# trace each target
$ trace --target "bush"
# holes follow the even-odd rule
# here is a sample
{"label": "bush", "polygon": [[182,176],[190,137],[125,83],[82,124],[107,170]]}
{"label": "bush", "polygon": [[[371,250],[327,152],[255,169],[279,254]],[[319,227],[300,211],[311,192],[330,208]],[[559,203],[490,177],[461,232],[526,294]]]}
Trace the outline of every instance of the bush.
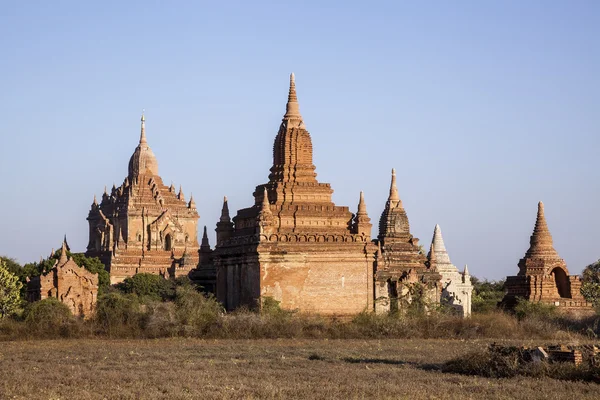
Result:
{"label": "bush", "polygon": [[442,372],[470,375],[476,375],[493,378],[508,378],[518,376],[525,376],[535,378],[549,377],[556,379],[567,380],[600,382],[600,367],[587,362],[579,366],[568,363],[550,363],[546,361],[535,362],[525,361],[522,352],[517,348],[500,351],[481,350],[469,353],[446,362],[442,368]]}
{"label": "bush", "polygon": [[514,309],[515,314],[520,321],[521,321],[527,318],[530,319],[534,319],[546,321],[553,319],[557,316],[557,309],[554,305],[537,302],[531,302],[523,299],[519,299],[517,304]]}
{"label": "bush", "polygon": [[43,300],[32,303],[25,309],[24,315],[24,320],[28,330],[28,333],[37,337],[47,338],[60,337],[69,337],[76,336],[79,332],[79,325],[77,320],[72,314],[68,306],[64,304],[55,298],[48,298]]}
{"label": "bush", "polygon": [[132,294],[124,294],[116,292],[110,292],[99,296],[94,319],[96,326],[100,333],[110,336],[124,337],[137,337],[143,329],[144,317],[138,297]]}
{"label": "bush", "polygon": [[497,309],[497,305],[503,298],[505,293],[504,288],[504,280],[496,281],[489,281],[487,280],[481,281],[475,277],[472,277],[473,290],[472,299],[472,314],[492,312]]}
{"label": "bush", "polygon": [[206,296],[189,285],[185,285],[177,288],[175,301],[177,322],[181,325],[182,334],[186,336],[203,336],[207,334],[209,330],[217,328],[223,314],[223,308],[219,302],[211,295]]}
{"label": "bush", "polygon": [[163,301],[172,300],[175,295],[175,281],[165,279],[161,276],[147,273],[141,273],[133,276],[114,286],[124,294],[134,294],[142,298],[145,298],[150,300]]}

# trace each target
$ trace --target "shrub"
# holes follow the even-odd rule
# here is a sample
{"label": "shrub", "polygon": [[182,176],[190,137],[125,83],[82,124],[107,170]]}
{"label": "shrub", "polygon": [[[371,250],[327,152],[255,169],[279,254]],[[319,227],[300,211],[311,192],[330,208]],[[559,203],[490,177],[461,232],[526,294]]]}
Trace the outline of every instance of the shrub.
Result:
{"label": "shrub", "polygon": [[132,294],[124,294],[116,292],[110,292],[99,296],[94,319],[96,326],[100,332],[109,336],[121,336],[134,337],[138,335],[143,327],[144,319],[144,314],[141,309],[141,305],[137,296]]}
{"label": "shrub", "polygon": [[64,304],[55,298],[48,298],[43,300],[31,303],[25,310],[24,315],[24,320],[28,330],[28,333],[35,336],[44,338],[49,337],[71,337],[76,335],[79,329],[78,322],[71,312],[67,305]]}
{"label": "shrub", "polygon": [[215,328],[222,316],[223,312],[223,308],[219,302],[211,295],[206,296],[199,292],[190,285],[185,285],[177,288],[175,302],[177,320],[181,326],[183,335],[204,336],[211,328]]}
{"label": "shrub", "polygon": [[504,280],[496,281],[489,281],[487,280],[481,281],[475,277],[471,277],[473,286],[472,303],[472,314],[492,312],[497,309],[497,305],[503,298],[505,293],[504,288]]}
{"label": "shrub", "polygon": [[147,273],[139,273],[114,286],[121,292],[127,294],[135,294],[140,297],[158,301],[162,301],[173,300],[175,293],[175,283],[171,280],[167,280],[161,276]]}
{"label": "shrub", "polygon": [[523,299],[519,299],[517,304],[514,309],[515,314],[520,321],[521,321],[527,318],[531,319],[544,320],[549,320],[557,316],[557,309],[554,305],[537,302],[531,302]]}
{"label": "shrub", "polygon": [[544,361],[537,362],[525,361],[520,349],[514,348],[501,351],[480,350],[472,352],[447,361],[442,367],[442,372],[470,375],[476,375],[493,378],[508,378],[518,376],[524,376],[536,378],[547,377],[555,379],[600,382],[600,367],[589,362],[579,366],[568,363],[551,363]]}

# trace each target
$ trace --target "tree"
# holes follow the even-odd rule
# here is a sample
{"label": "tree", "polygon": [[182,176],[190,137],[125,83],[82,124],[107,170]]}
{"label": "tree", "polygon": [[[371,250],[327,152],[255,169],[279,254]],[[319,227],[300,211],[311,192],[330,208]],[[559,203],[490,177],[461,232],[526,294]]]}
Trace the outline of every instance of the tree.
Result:
{"label": "tree", "polygon": [[116,285],[116,288],[123,293],[130,294],[135,294],[143,298],[166,301],[174,299],[175,293],[175,281],[165,279],[161,276],[147,273],[140,273],[128,278]]}
{"label": "tree", "polygon": [[475,313],[483,313],[492,311],[497,308],[497,304],[501,301],[505,294],[504,287],[504,280],[495,281],[481,280],[472,275],[471,280],[473,286],[472,303],[472,311]]}
{"label": "tree", "polygon": [[600,305],[600,260],[587,266],[583,271],[582,276],[582,280],[581,293],[586,300],[596,305]]}
{"label": "tree", "polygon": [[20,292],[22,285],[17,276],[8,270],[4,261],[0,259],[0,319],[13,314],[18,310],[20,303]]}

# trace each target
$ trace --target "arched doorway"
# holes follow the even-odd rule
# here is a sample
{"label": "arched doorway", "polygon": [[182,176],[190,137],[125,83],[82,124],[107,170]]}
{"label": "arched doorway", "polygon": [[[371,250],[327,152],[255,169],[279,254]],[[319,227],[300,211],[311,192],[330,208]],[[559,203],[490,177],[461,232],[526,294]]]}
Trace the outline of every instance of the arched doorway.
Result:
{"label": "arched doorway", "polygon": [[399,282],[388,279],[387,283],[388,289],[388,296],[390,303],[390,312],[395,313],[393,312],[398,312],[399,307],[398,302],[398,283]]}
{"label": "arched doorway", "polygon": [[165,237],[164,244],[164,249],[168,251],[172,249],[172,239],[171,234],[167,234]]}
{"label": "arched doorway", "polygon": [[552,270],[551,274],[553,275],[558,293],[561,298],[571,298],[569,278],[563,269],[557,267]]}

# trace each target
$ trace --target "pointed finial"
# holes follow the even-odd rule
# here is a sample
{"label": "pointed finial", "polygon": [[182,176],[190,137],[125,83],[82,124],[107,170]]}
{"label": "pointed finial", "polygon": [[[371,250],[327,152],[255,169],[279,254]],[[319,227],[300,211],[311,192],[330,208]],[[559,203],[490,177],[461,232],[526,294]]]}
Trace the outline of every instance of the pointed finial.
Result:
{"label": "pointed finial", "polygon": [[225,222],[229,222],[230,220],[229,210],[228,205],[228,200],[226,196],[224,196],[223,204],[222,209],[222,213],[220,219],[220,221]]}
{"label": "pointed finial", "polygon": [[171,184],[170,189],[169,187],[170,192],[174,192],[173,193],[175,192],[175,187],[172,181]]}
{"label": "pointed finial", "polygon": [[433,237],[432,244],[436,252],[447,252],[440,227],[439,224],[436,224]]}
{"label": "pointed finial", "polygon": [[190,200],[188,204],[188,208],[196,208],[196,206],[195,202],[193,198],[193,194],[191,192],[190,196]]}
{"label": "pointed finial", "polygon": [[209,249],[210,247],[209,241],[207,233],[207,228],[208,227],[204,226],[202,239],[201,242],[201,247],[202,247],[206,248],[208,245]]}
{"label": "pointed finial", "polygon": [[65,238],[63,241],[61,250],[61,254],[59,259],[59,263],[66,263],[67,261],[67,251],[66,236],[65,234]]}
{"label": "pointed finial", "polygon": [[367,214],[366,202],[365,201],[364,196],[364,192],[362,191],[361,190],[360,195],[358,207],[358,214]]}
{"label": "pointed finial", "polygon": [[270,205],[268,197],[268,194],[266,186],[265,185],[263,193],[262,208],[263,211],[270,211]]}
{"label": "pointed finial", "polygon": [[433,241],[430,245],[430,248],[428,257],[430,261],[435,261],[436,257],[434,248],[434,244]]}
{"label": "pointed finial", "polygon": [[179,200],[184,201],[185,201],[185,199],[184,194],[182,189],[182,185],[180,185],[178,197]]}
{"label": "pointed finial", "polygon": [[142,111],[141,120],[141,125],[140,142],[138,143],[142,144],[146,144],[147,143],[145,129],[145,119],[144,110]]}
{"label": "pointed finial", "polygon": [[396,181],[396,173],[394,167],[392,170],[392,175],[390,189],[388,201],[393,202],[400,202]]}
{"label": "pointed finial", "polygon": [[286,107],[286,113],[284,116],[283,120],[290,120],[292,119],[299,120],[299,125],[303,126],[302,118],[300,113],[295,84],[295,76],[293,72],[290,75],[290,84],[289,88],[288,101]]}
{"label": "pointed finial", "polygon": [[104,189],[104,194],[107,195],[108,194],[107,191],[107,187],[105,184]]}
{"label": "pointed finial", "polygon": [[468,271],[468,266],[466,263],[463,271],[463,276],[470,276],[469,269]]}
{"label": "pointed finial", "polygon": [[94,193],[93,204],[94,205],[98,205],[96,196]]}

